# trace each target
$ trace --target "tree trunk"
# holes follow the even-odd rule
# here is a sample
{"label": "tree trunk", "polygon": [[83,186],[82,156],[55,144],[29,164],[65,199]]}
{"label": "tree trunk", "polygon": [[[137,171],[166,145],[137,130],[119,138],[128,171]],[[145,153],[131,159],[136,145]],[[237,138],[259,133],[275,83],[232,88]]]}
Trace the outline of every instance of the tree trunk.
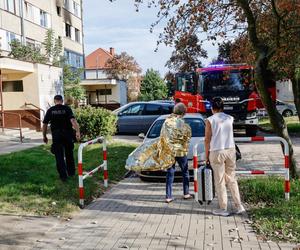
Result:
{"label": "tree trunk", "polygon": [[292,85],[294,98],[294,102],[297,110],[299,120],[300,122],[300,65],[299,63],[296,67],[294,77],[292,80]]}
{"label": "tree trunk", "polygon": [[269,82],[268,62],[269,61],[266,55],[266,51],[261,50],[258,56],[257,61],[255,73],[256,78],[256,82],[259,93],[263,103],[268,113],[271,124],[273,128],[277,135],[285,139],[289,145],[290,165],[290,173],[293,178],[299,177],[299,169],[297,169],[297,164],[294,155],[293,145],[288,133],[286,124],[281,114],[277,111],[276,106],[274,102],[271,97],[270,93],[268,91],[268,80]]}

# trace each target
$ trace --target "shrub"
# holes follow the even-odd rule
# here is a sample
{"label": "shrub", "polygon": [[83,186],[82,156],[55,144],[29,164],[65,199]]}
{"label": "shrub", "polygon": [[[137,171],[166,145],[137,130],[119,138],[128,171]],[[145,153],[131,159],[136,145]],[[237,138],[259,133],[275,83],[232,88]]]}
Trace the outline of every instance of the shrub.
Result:
{"label": "shrub", "polygon": [[91,139],[95,138],[100,135],[103,136],[109,136],[113,135],[116,131],[116,122],[117,118],[112,112],[103,108],[96,108],[89,106],[85,106],[87,107],[75,109],[75,116],[79,124],[81,133],[84,139]]}

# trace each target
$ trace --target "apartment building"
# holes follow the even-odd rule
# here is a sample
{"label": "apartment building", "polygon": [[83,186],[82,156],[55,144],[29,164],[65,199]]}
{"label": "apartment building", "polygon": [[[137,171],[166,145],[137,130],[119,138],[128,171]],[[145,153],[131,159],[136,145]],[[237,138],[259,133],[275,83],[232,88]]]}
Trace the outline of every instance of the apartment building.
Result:
{"label": "apartment building", "polygon": [[[9,127],[13,127],[17,126],[17,116],[12,114],[22,114],[22,127],[39,127],[44,111],[53,103],[52,99],[55,94],[62,94],[63,89],[62,82],[62,69],[48,64],[42,64],[20,61],[7,56],[11,50],[10,42],[16,39],[27,45],[38,47],[43,51],[43,44],[48,29],[53,29],[56,38],[60,37],[63,44],[63,52],[67,63],[74,67],[84,67],[84,55],[82,21],[82,0],[0,0],[0,46],[1,52],[0,65],[2,84],[2,102],[0,99],[1,110],[5,111],[4,120],[4,126]],[[0,124],[3,126],[3,119]]]}

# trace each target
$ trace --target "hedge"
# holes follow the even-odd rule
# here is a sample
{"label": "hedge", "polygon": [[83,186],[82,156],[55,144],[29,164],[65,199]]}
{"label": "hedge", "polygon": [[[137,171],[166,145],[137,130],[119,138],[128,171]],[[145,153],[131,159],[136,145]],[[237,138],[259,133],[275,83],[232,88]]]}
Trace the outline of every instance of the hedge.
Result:
{"label": "hedge", "polygon": [[81,134],[84,140],[87,140],[95,138],[98,136],[113,136],[116,131],[116,125],[117,117],[110,111],[106,109],[102,108],[96,108],[89,106],[87,106],[82,108],[78,108],[74,110],[75,116],[79,124],[80,128]]}

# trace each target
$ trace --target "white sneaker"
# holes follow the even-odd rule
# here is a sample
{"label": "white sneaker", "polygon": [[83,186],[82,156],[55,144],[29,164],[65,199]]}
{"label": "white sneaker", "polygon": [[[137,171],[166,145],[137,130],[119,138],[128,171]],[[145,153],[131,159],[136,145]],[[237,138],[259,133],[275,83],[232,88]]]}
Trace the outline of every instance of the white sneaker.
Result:
{"label": "white sneaker", "polygon": [[241,214],[245,212],[246,212],[246,211],[243,205],[241,205],[233,212],[236,214]]}
{"label": "white sneaker", "polygon": [[217,210],[213,210],[212,214],[214,215],[223,216],[225,217],[230,215],[230,213],[225,209],[215,209]]}

